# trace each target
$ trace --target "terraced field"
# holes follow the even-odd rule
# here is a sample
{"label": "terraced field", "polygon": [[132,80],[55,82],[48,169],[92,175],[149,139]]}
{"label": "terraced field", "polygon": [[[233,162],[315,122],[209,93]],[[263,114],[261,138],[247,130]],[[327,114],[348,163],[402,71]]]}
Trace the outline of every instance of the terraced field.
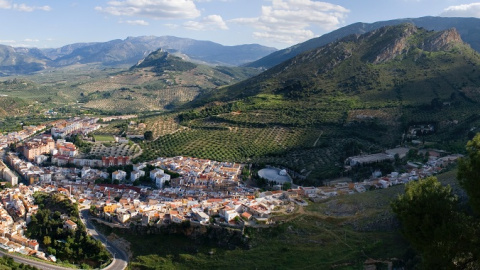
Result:
{"label": "terraced field", "polygon": [[160,156],[168,156],[185,155],[216,160],[235,161],[241,161],[245,162],[254,157],[277,154],[282,154],[287,150],[291,149],[300,145],[313,145],[316,138],[315,133],[302,129],[290,129],[281,127],[261,128],[223,127],[211,125],[213,126],[200,128],[188,128],[183,131],[165,135],[160,137],[156,141],[139,144],[145,150],[140,159],[151,159]]}

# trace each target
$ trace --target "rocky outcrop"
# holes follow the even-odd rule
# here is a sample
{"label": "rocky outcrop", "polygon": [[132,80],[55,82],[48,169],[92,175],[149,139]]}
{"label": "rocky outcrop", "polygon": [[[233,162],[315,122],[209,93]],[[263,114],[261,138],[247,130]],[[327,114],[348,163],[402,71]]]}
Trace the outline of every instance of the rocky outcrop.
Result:
{"label": "rocky outcrop", "polygon": [[[375,58],[372,62],[375,64],[386,62],[391,60],[402,54],[407,53],[409,47],[408,38],[417,33],[418,29],[412,24],[406,24],[402,30],[404,31],[399,32],[398,37],[389,43],[388,43],[386,47],[382,48]],[[392,30],[388,28],[390,27],[385,27],[373,32],[372,34],[375,38],[382,38],[383,35],[391,35]],[[380,39],[381,43],[384,39]],[[379,34],[375,32],[381,32]],[[380,37],[376,36],[380,35]]]}
{"label": "rocky outcrop", "polygon": [[426,51],[435,51],[450,50],[455,45],[463,42],[460,35],[455,28],[454,28],[443,31],[439,32],[438,32],[434,35],[426,40],[424,44],[423,45],[422,49]]}

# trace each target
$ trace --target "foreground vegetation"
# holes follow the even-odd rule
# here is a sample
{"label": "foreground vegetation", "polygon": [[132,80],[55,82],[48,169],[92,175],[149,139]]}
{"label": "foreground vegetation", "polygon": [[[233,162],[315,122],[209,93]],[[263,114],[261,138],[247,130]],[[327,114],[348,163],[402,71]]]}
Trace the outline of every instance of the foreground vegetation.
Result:
{"label": "foreground vegetation", "polygon": [[[131,269],[214,269],[235,266],[236,269],[356,269],[362,269],[365,262],[370,259],[377,260],[377,265],[384,265],[384,261],[390,261],[397,265],[411,267],[420,261],[415,252],[404,239],[399,230],[399,224],[390,208],[390,202],[404,191],[404,185],[399,185],[391,188],[358,194],[336,197],[320,203],[312,203],[306,208],[298,207],[294,214],[275,217],[278,225],[271,228],[245,228],[245,234],[249,240],[247,249],[239,247],[221,247],[215,242],[190,238],[185,236],[176,234],[140,235],[133,233],[124,234],[119,231],[105,227],[104,232],[111,237],[121,236],[130,242],[130,250],[133,254],[133,259],[130,265]],[[456,170],[438,176],[442,183],[455,184]]]}
{"label": "foreground vegetation", "polygon": [[[110,255],[100,241],[93,238],[86,233],[86,228],[80,220],[77,205],[71,203],[69,199],[59,193],[46,194],[38,192],[34,194],[36,204],[39,204],[39,210],[32,218],[27,228],[26,236],[30,238],[37,239],[43,249],[49,254],[56,256],[58,261],[80,265],[82,269],[91,268],[96,268],[109,261]],[[69,219],[77,224],[77,230],[70,230],[64,227],[65,219]],[[62,219],[62,214],[66,217]]]}
{"label": "foreground vegetation", "polygon": [[27,270],[31,270],[38,269],[38,268],[28,265],[26,265],[22,263],[16,263],[13,259],[12,257],[7,256],[3,256],[1,257],[0,258],[0,269],[3,270],[23,270],[21,269]]}
{"label": "foreground vegetation", "polygon": [[420,265],[426,269],[478,269],[480,265],[480,250],[479,246],[480,236],[480,193],[478,188],[480,181],[478,173],[480,169],[480,134],[477,134],[467,145],[468,156],[460,160],[458,174],[459,183],[469,197],[464,196],[460,202],[458,195],[453,193],[451,185],[443,186],[434,176],[415,182],[411,182],[406,185],[405,193],[392,202],[392,208],[402,223],[402,232],[422,258]]}

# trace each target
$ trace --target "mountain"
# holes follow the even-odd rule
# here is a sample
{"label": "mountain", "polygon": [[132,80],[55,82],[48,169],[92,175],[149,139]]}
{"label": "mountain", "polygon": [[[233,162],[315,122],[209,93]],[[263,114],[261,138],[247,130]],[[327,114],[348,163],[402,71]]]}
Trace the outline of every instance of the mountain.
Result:
{"label": "mountain", "polygon": [[78,100],[83,108],[93,109],[108,112],[137,113],[142,112],[171,110],[195,99],[211,89],[235,83],[258,74],[258,69],[239,67],[212,66],[191,62],[161,49],[151,53],[128,70],[103,77],[93,79],[89,82],[73,83],[66,86],[69,98]]}
{"label": "mountain", "polygon": [[[237,161],[249,160],[260,163],[281,165],[301,173],[306,180],[305,184],[321,184],[323,179],[341,176],[344,158],[358,154],[375,153],[406,143],[408,130],[417,125],[433,125],[435,130],[423,138],[433,146],[461,153],[470,133],[480,125],[479,103],[480,99],[480,55],[463,41],[457,30],[429,31],[410,24],[383,27],[361,35],[351,35],[330,44],[308,51],[267,70],[256,76],[231,86],[213,90],[191,103],[194,109],[187,110],[178,117],[184,125],[212,128],[212,121],[220,128],[231,130],[248,130],[249,134],[265,132],[270,139],[252,149],[239,148],[235,155]],[[250,139],[254,142],[261,142],[260,135]],[[192,138],[188,145],[195,145],[197,138]],[[232,140],[225,148],[234,149]],[[188,149],[194,153],[202,152],[197,149]],[[204,133],[202,139],[209,138]]]}
{"label": "mountain", "polygon": [[42,53],[37,49],[19,48],[15,48],[8,46],[0,45],[0,76],[4,75],[13,74],[21,74],[30,73],[38,71],[45,69],[48,63],[49,63],[49,59],[44,57]]}
{"label": "mountain", "polygon": [[67,45],[60,48],[52,49],[22,48],[16,48],[8,46],[0,45],[0,75],[28,74],[50,68],[57,68],[80,64],[99,64],[103,66],[132,66],[150,53],[160,48],[174,54],[186,56],[192,61],[200,62],[205,64],[216,65],[238,66],[258,59],[275,51],[277,49],[254,44],[227,46],[208,41],[200,41],[191,39],[168,36],[157,37],[153,36],[142,36],[140,37],[129,37],[123,40],[118,39],[106,42],[86,43],[79,43]]}
{"label": "mountain", "polygon": [[306,51],[323,46],[330,43],[352,34],[363,34],[382,27],[391,25],[395,25],[403,23],[411,23],[417,26],[430,30],[440,31],[452,28],[456,29],[464,41],[477,51],[480,51],[480,36],[476,33],[480,33],[480,19],[476,18],[431,17],[422,17],[420,18],[410,18],[376,22],[374,23],[357,23],[346,26],[321,36],[273,53],[246,65],[247,67],[262,68],[270,68],[299,54]]}
{"label": "mountain", "polygon": [[197,67],[197,65],[191,62],[185,61],[181,58],[173,55],[161,49],[158,50],[150,54],[144,59],[140,61],[135,65],[131,67],[131,70],[142,68],[151,68],[152,71],[156,73],[162,73],[168,71],[188,71],[193,69]]}

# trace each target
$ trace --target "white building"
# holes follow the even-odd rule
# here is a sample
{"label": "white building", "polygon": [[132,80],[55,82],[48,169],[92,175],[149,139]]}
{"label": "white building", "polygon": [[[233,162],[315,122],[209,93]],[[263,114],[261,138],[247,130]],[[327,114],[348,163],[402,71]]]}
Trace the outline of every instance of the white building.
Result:
{"label": "white building", "polygon": [[145,171],[141,170],[135,170],[131,172],[131,176],[130,179],[132,182],[136,180],[145,175]]}
{"label": "white building", "polygon": [[18,185],[18,176],[16,176],[14,172],[7,168],[6,167],[3,171],[3,179],[7,181],[13,186]]}
{"label": "white building", "polygon": [[125,171],[122,170],[118,170],[112,173],[112,180],[117,180],[122,181],[126,179],[126,175],[127,175]]}
{"label": "white building", "polygon": [[160,174],[162,175],[157,175],[157,177],[155,179],[156,186],[159,188],[163,188],[166,181],[170,181],[170,175],[166,174]]}
{"label": "white building", "polygon": [[155,179],[157,176],[158,175],[162,175],[164,174],[164,170],[160,169],[156,168],[158,169],[155,169],[151,171],[150,172],[150,179],[155,180]]}

